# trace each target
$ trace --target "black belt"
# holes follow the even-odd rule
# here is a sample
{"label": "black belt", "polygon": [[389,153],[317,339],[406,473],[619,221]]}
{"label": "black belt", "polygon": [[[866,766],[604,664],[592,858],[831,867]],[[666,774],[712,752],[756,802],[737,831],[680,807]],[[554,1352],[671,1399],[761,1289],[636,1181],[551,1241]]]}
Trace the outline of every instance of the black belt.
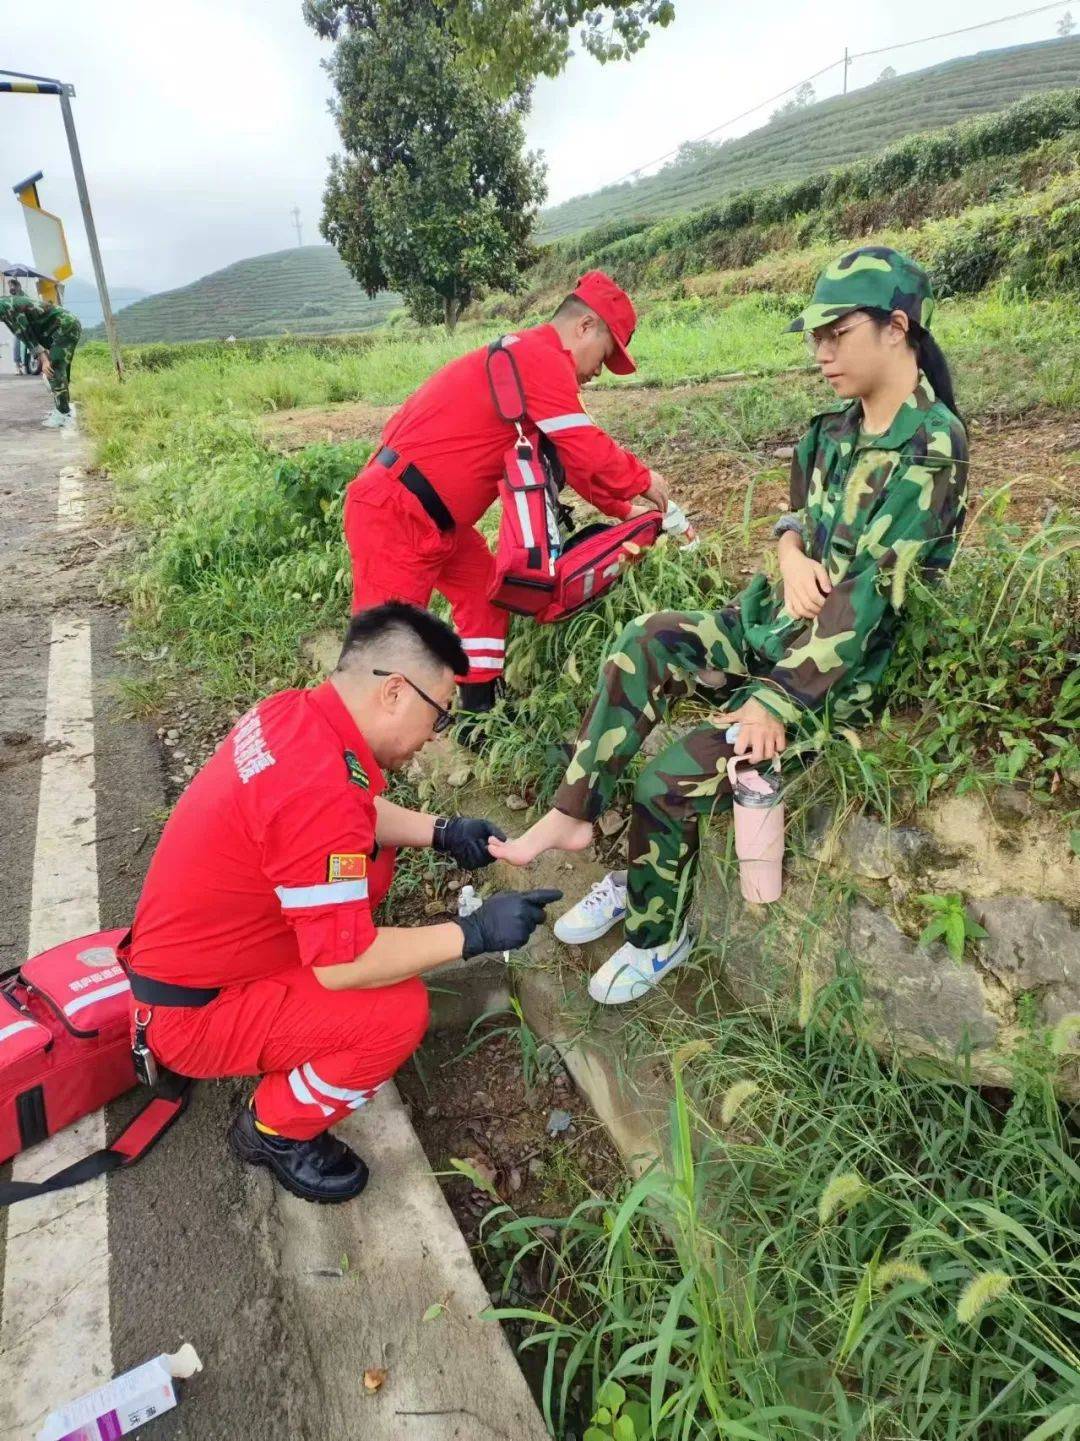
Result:
{"label": "black belt", "polygon": [[199,1008],[209,1004],[218,997],[221,988],[205,988],[180,985],[142,976],[128,969],[127,974],[135,999],[147,1005],[154,1006]]}
{"label": "black belt", "polygon": [[[415,465],[408,463],[398,477],[402,485],[416,497],[431,520],[442,533],[447,533],[455,529],[453,518],[438,494],[424,475]],[[389,470],[399,462],[399,454],[390,447],[383,447],[374,459]]]}
{"label": "black belt", "polygon": [[130,928],[116,947],[116,956],[128,979],[135,999],[145,1004],[178,1007],[203,1007],[218,997],[221,988],[207,987],[191,987],[162,981],[139,975],[131,969],[129,961],[132,932]]}

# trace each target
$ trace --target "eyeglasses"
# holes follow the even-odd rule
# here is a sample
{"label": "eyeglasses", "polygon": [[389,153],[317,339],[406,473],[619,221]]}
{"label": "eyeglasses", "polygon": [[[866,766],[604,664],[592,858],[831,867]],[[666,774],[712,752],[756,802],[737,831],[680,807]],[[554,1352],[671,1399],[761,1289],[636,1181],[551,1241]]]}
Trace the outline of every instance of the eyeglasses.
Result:
{"label": "eyeglasses", "polygon": [[807,349],[812,358],[816,358],[822,346],[827,345],[836,347],[844,336],[859,326],[870,322],[871,317],[864,316],[844,326],[834,326],[829,328],[821,335],[811,332],[806,333],[804,338]]}
{"label": "eyeglasses", "polygon": [[436,718],[433,724],[433,730],[435,734],[441,734],[454,723],[454,717],[452,713],[436,701],[408,677],[398,672],[389,672],[379,669],[374,669],[372,674],[381,678],[388,678],[398,675],[426,702],[436,711]]}

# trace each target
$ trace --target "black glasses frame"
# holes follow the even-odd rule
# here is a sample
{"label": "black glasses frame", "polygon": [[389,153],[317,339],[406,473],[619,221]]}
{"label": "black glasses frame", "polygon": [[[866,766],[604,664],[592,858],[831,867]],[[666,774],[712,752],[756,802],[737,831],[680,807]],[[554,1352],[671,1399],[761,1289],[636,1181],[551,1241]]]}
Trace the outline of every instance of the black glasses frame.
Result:
{"label": "black glasses frame", "polygon": [[429,695],[418,685],[407,676],[400,672],[390,672],[380,669],[373,669],[373,675],[382,678],[390,678],[398,674],[426,702],[436,711],[436,717],[433,727],[434,733],[440,734],[446,731],[454,722],[454,715]]}

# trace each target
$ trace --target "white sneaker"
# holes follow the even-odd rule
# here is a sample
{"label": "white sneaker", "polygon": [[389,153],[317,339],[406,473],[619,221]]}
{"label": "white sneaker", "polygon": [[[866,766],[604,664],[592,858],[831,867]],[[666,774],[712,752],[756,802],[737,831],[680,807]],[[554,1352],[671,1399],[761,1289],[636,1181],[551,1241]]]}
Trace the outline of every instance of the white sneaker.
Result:
{"label": "white sneaker", "polygon": [[56,429],[67,428],[74,425],[74,417],[70,414],[64,414],[54,409],[46,417],[42,423],[42,428]]}
{"label": "white sneaker", "polygon": [[555,937],[563,943],[581,945],[600,938],[625,917],[627,908],[626,871],[609,873],[593,886],[584,898],[555,921],[554,930]]}
{"label": "white sneaker", "polygon": [[601,1004],[616,1005],[635,1000],[645,995],[691,953],[691,942],[685,928],[679,937],[657,947],[640,948],[626,941],[591,978],[588,989],[591,998]]}

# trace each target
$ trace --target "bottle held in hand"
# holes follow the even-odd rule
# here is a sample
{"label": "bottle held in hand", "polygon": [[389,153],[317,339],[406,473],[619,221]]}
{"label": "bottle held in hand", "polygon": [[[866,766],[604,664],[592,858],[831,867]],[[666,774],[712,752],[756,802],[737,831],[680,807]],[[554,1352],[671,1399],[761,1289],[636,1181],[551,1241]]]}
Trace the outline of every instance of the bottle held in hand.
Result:
{"label": "bottle held in hand", "polygon": [[663,531],[679,540],[684,549],[696,549],[700,542],[696,530],[690,522],[682,508],[673,500],[668,503],[662,524]]}
{"label": "bottle held in hand", "polygon": [[753,904],[769,904],[779,899],[782,891],[782,868],[784,849],[785,810],[779,772],[774,770],[766,772],[750,765],[741,757],[732,756],[728,762],[728,775],[732,790],[735,845],[740,868],[740,886],[744,899]]}

